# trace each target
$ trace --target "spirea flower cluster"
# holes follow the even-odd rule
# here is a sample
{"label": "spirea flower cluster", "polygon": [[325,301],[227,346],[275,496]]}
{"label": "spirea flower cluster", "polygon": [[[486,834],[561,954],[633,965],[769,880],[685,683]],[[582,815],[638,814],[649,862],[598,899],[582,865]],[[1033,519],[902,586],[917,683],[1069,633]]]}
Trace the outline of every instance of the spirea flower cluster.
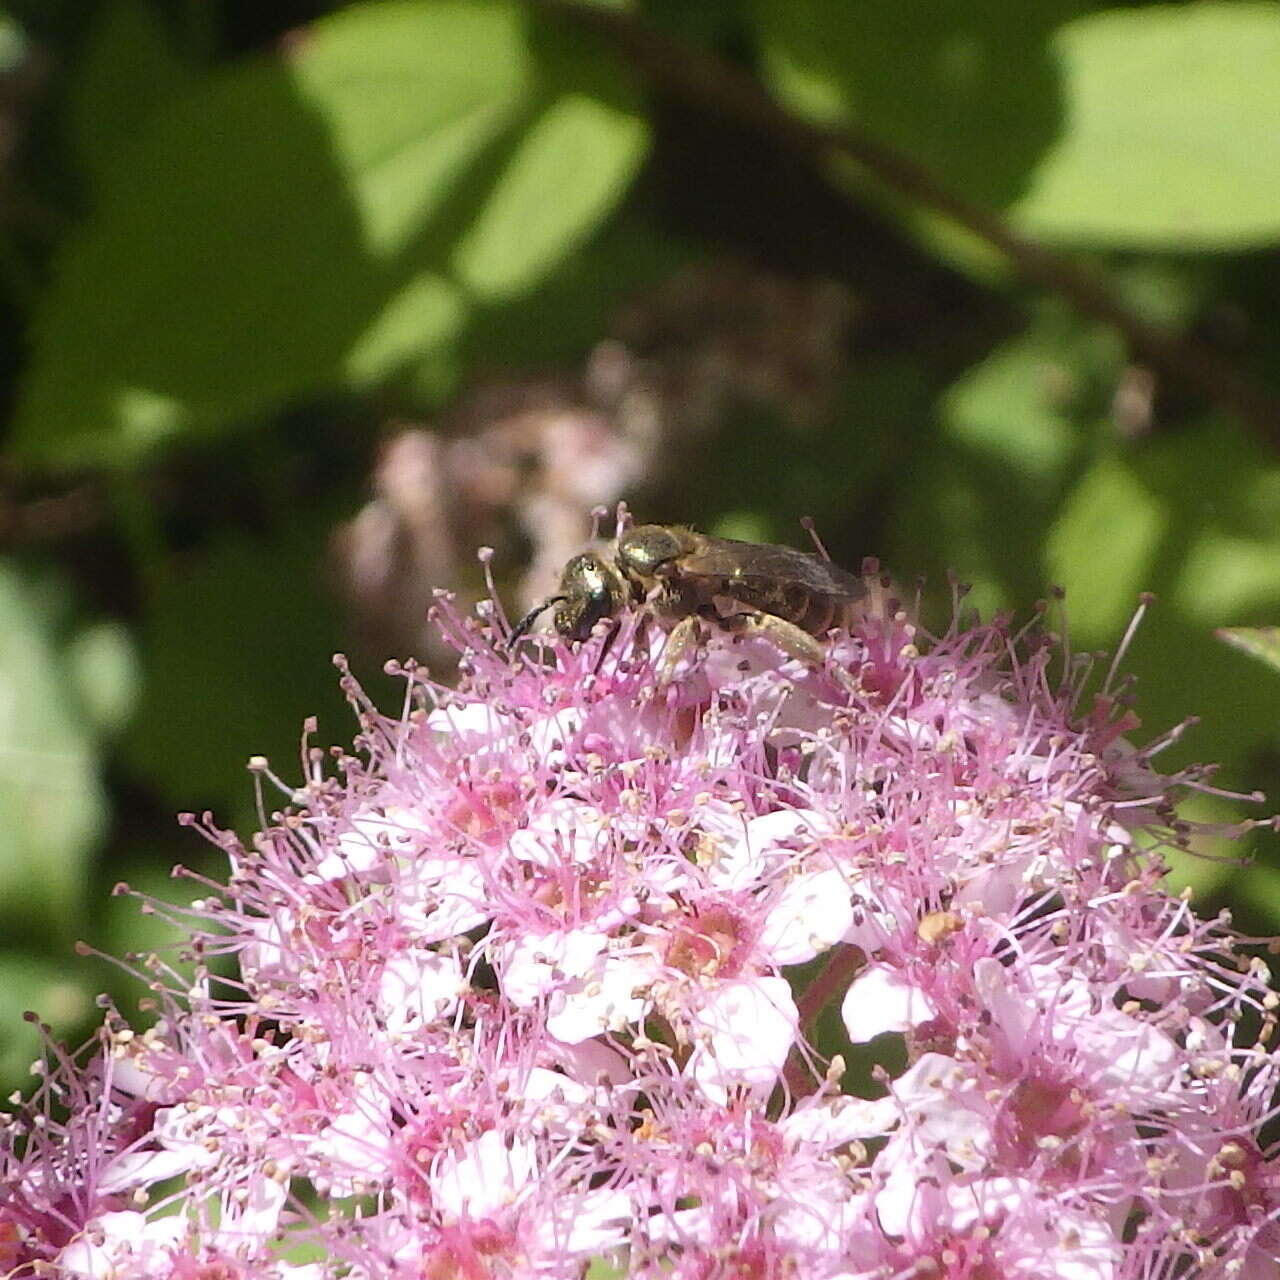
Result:
{"label": "spirea flower cluster", "polygon": [[1159,776],[1118,696],[1082,693],[1089,676],[1050,636],[997,621],[929,637],[892,606],[831,640],[823,671],[788,660],[764,639],[716,637],[664,684],[656,673],[664,636],[635,616],[577,646],[538,640],[509,655],[499,613],[461,620],[442,605],[441,626],[464,652],[460,687],[450,691],[407,669],[404,713],[384,717],[347,681],[363,727],[353,754],[306,749],[307,780],[248,845],[202,821],[231,868],[186,914],[188,968],[156,955],[141,961],[158,1021],[136,1032],[112,1009],[97,1042],[77,1057],[52,1053],[34,1101],[10,1117],[0,1200],[0,1276],[186,1280],[635,1276],[647,1280],[1162,1280],[1276,1277],[1280,1246],[1280,1169],[1269,1153],[1279,1083],[1267,967],[1219,921],[1203,921],[1161,886],[1160,843],[1179,837],[1171,801],[1202,775]]}

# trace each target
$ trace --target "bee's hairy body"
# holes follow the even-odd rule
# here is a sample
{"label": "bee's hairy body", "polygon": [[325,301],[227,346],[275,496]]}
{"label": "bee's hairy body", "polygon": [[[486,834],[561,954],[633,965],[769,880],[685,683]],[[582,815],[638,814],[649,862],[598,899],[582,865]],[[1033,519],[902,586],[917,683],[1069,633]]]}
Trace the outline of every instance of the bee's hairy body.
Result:
{"label": "bee's hairy body", "polygon": [[817,667],[824,658],[818,640],[834,629],[851,626],[866,610],[867,587],[862,580],[815,556],[788,547],[716,538],[678,526],[639,525],[622,532],[607,553],[589,551],[570,559],[563,572],[558,593],[531,612],[515,629],[513,640],[526,632],[540,612],[552,608],[554,629],[564,638],[583,641],[597,623],[632,609],[643,609],[672,633],[663,662],[666,679],[677,661],[695,642],[702,621],[727,631],[763,634],[790,655]]}
{"label": "bee's hairy body", "polygon": [[766,582],[747,582],[731,576],[720,581],[711,593],[713,599],[726,599],[784,620],[813,637],[822,637],[836,627],[847,626],[852,620],[852,604],[845,599],[816,591],[799,583],[782,581]]}

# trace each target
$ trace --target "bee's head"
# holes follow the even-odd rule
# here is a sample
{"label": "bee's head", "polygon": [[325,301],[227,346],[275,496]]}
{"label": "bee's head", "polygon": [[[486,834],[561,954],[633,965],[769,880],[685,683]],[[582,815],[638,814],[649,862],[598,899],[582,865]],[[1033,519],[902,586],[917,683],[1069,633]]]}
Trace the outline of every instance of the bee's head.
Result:
{"label": "bee's head", "polygon": [[555,631],[564,638],[577,641],[585,640],[597,622],[619,613],[630,600],[630,591],[618,570],[608,560],[593,552],[585,552],[571,559],[563,570],[558,593],[537,605],[514,628],[508,644],[513,644],[529,632],[538,617],[551,608]]}
{"label": "bee's head", "polygon": [[593,552],[586,552],[575,557],[567,563],[562,575],[559,595],[547,603],[555,603],[553,618],[555,630],[567,640],[585,640],[597,622],[620,613],[628,601],[629,593],[618,571],[602,557]]}

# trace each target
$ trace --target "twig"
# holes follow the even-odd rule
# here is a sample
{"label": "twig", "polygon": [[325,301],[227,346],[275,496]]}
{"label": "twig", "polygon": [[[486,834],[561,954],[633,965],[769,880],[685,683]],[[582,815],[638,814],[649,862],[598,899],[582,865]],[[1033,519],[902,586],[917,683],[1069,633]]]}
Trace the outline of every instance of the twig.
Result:
{"label": "twig", "polygon": [[790,114],[746,71],[713,54],[677,41],[626,11],[563,0],[529,0],[535,8],[592,30],[619,51],[648,81],[685,100],[759,130],[817,163],[834,153],[844,155],[898,195],[946,217],[1000,251],[1023,279],[1062,295],[1080,312],[1112,325],[1124,335],[1134,356],[1172,380],[1194,388],[1213,401],[1229,407],[1274,443],[1280,443],[1280,401],[1214,351],[1174,331],[1146,320],[1119,297],[1105,275],[1079,260],[1053,251],[1013,229],[999,214],[951,189],[916,161],[853,126],[826,127]]}

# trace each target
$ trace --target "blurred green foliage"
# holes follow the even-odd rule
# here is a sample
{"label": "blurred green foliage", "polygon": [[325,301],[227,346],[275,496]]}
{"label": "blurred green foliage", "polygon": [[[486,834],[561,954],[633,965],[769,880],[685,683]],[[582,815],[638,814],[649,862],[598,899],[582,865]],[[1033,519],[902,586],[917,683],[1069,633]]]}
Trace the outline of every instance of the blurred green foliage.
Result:
{"label": "blurred green foliage", "polygon": [[[574,379],[612,342],[653,369],[677,364],[736,304],[716,295],[665,339],[635,323],[634,309],[686,272],[729,260],[782,281],[834,282],[849,305],[821,407],[793,415],[782,394],[734,394],[694,431],[667,402],[659,462],[623,486],[643,515],[764,539],[791,540],[807,514],[847,564],[874,549],[904,581],[956,571],[978,609],[1025,609],[1059,583],[1075,648],[1115,647],[1143,591],[1160,596],[1128,653],[1145,727],[1154,736],[1195,712],[1202,724],[1168,752],[1170,768],[1199,757],[1221,761],[1223,786],[1268,788],[1280,808],[1280,410],[1280,2],[1103,5],[1082,0],[723,1],[599,6],[625,32],[676,39],[709,88],[698,99],[673,88],[655,61],[553,6],[495,0],[252,3],[248,0],[14,0],[0,8],[0,297],[8,427],[0,476],[0,937],[0,1077],[13,1081],[35,1044],[18,1012],[35,1007],[64,1034],[84,1022],[95,988],[118,978],[68,958],[77,936],[116,952],[163,943],[163,921],[102,904],[120,876],[181,900],[162,870],[207,855],[165,815],[211,807],[247,829],[256,819],[245,759],[266,752],[288,778],[304,715],[319,714],[323,742],[351,736],[328,657],[359,646],[359,619],[339,609],[330,570],[334,532],[362,506],[380,448],[400,422],[451,421],[450,440],[484,425],[454,410],[480,382]],[[713,72],[725,63],[766,90],[797,124],[847,131],[924,170],[999,226],[1085,257],[1134,323],[1100,320],[1065,280],[1060,288],[910,187],[742,111]],[[1260,838],[1258,866],[1184,859],[1179,872],[1210,905],[1233,900],[1248,928],[1280,931],[1277,852]],[[1154,324],[1213,361],[1146,361],[1134,333]],[[1197,817],[1241,816],[1241,805],[1200,801]]]}

